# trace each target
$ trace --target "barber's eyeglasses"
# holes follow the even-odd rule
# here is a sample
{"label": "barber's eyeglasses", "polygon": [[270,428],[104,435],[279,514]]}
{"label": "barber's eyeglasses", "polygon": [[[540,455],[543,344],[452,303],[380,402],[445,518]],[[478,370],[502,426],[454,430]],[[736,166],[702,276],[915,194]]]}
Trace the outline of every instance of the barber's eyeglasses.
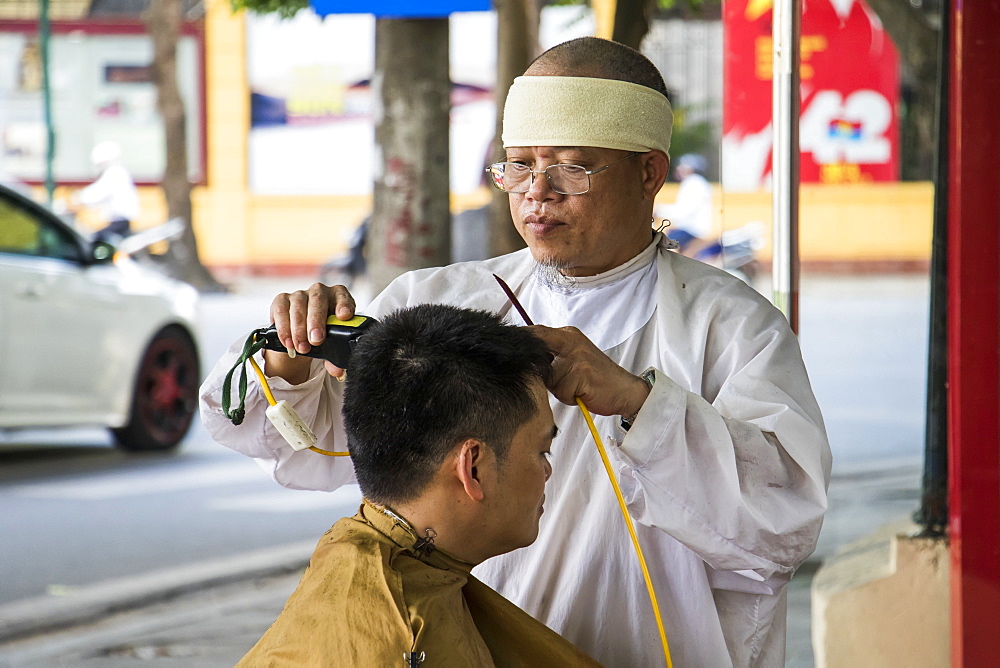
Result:
{"label": "barber's eyeglasses", "polygon": [[503,192],[518,194],[528,192],[536,174],[545,174],[549,187],[557,193],[568,195],[577,195],[586,193],[591,189],[590,176],[606,170],[611,166],[639,154],[641,152],[630,152],[629,154],[607,165],[591,170],[579,165],[565,164],[553,164],[541,171],[533,171],[526,164],[511,162],[500,162],[490,165],[486,170],[494,187]]}

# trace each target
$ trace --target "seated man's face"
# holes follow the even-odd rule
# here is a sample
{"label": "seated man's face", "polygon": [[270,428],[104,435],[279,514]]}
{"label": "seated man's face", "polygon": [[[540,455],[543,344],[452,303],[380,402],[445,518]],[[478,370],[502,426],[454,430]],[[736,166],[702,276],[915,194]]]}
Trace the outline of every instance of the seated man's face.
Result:
{"label": "seated man's face", "polygon": [[553,470],[548,460],[551,443],[556,431],[546,389],[540,381],[533,381],[533,393],[536,405],[536,414],[517,431],[509,447],[507,457],[496,473],[493,500],[489,505],[489,526],[495,533],[496,555],[529,545],[537,538],[539,521],[543,510],[545,484]]}

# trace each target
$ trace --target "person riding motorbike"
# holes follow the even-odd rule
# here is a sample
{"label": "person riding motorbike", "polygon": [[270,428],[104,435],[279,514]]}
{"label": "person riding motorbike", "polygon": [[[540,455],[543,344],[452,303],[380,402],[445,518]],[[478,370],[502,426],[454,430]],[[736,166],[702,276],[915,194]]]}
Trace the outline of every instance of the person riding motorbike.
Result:
{"label": "person riding motorbike", "polygon": [[111,141],[104,141],[95,145],[91,153],[91,161],[99,171],[99,176],[95,181],[74,195],[71,201],[71,209],[77,209],[81,206],[95,209],[104,226],[93,235],[94,240],[116,242],[129,235],[132,231],[131,224],[138,218],[140,211],[138,192],[130,173],[121,163],[121,149],[118,143]]}

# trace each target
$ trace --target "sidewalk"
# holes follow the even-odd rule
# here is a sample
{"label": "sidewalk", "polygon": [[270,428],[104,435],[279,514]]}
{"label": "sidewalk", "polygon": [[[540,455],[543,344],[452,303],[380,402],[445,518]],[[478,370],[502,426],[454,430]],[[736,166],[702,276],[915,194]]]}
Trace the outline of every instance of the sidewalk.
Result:
{"label": "sidewalk", "polygon": [[[150,665],[207,668],[233,665],[252,646],[279,613],[298,580],[314,545],[310,541],[243,556],[238,560],[219,560],[90,588],[71,599],[50,598],[0,607],[0,664],[6,668],[29,666],[77,666],[134,667]],[[812,666],[809,586],[822,559],[833,554],[837,548],[889,522],[907,516],[917,507],[921,470],[918,462],[906,461],[886,467],[835,474],[830,489],[830,509],[817,551],[789,585],[787,666]]]}
{"label": "sidewalk", "polygon": [[[233,665],[256,641],[276,617],[295,586],[318,538],[243,556],[236,560],[217,560],[78,590],[74,596],[48,597],[0,607],[0,666],[7,668],[26,666],[147,666],[155,659],[156,665],[207,668]],[[919,457],[896,461],[878,460],[878,464],[847,471],[835,468],[829,491],[830,508],[815,552],[789,585],[787,666],[802,668],[814,665],[811,645],[810,584],[822,560],[834,554],[838,548],[888,523],[909,516],[918,507],[921,470]],[[275,293],[308,285],[311,278],[242,278],[238,292],[228,297],[227,317],[246,317],[250,328]],[[857,309],[856,288],[833,281],[823,294],[833,293],[851,303],[850,309]],[[867,336],[882,325],[868,314],[856,327]],[[212,357],[230,341],[208,341]],[[360,307],[369,300],[363,285],[356,296]],[[811,324],[810,333],[829,325],[826,319]],[[839,443],[850,445],[850,433],[843,432]],[[827,360],[819,356],[812,362],[815,368]],[[844,318],[841,309],[829,318]],[[874,291],[869,281],[863,283],[869,292]],[[881,302],[871,310],[885,310]]]}

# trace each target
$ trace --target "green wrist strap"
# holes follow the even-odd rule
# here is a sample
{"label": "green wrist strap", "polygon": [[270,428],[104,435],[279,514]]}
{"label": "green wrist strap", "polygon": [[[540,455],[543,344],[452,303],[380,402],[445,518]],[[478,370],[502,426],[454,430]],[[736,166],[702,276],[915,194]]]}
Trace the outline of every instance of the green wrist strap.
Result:
{"label": "green wrist strap", "polygon": [[[265,341],[262,335],[266,330],[262,328],[250,333],[243,347],[240,357],[226,375],[223,382],[221,403],[223,412],[227,418],[231,420],[234,425],[240,425],[245,417],[245,400],[247,389],[247,376],[246,365],[250,357],[260,350],[264,348]],[[230,410],[232,402],[231,393],[232,378],[238,367],[241,371],[238,386],[238,392],[239,404],[237,408]]]}

